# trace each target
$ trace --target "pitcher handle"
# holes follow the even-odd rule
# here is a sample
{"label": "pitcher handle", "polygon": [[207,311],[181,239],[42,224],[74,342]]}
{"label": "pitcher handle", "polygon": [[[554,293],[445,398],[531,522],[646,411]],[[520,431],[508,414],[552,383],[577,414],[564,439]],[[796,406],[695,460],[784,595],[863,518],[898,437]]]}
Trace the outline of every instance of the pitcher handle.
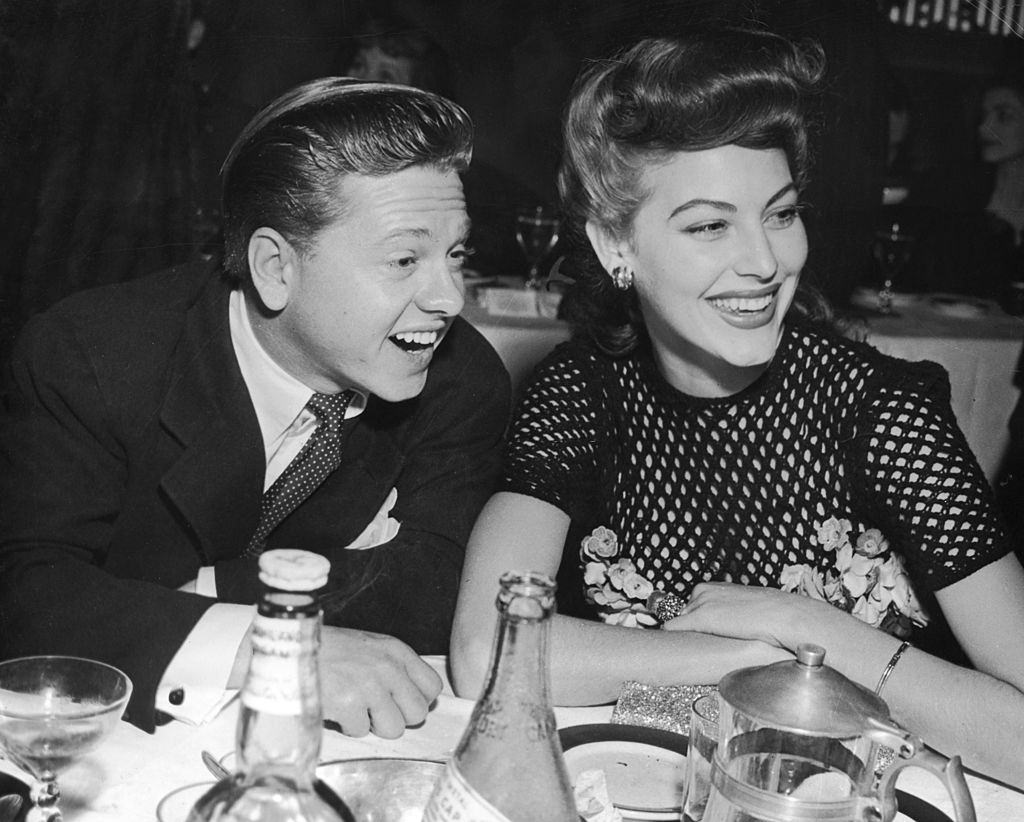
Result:
{"label": "pitcher handle", "polygon": [[896,749],[898,756],[896,760],[881,776],[877,792],[882,802],[884,821],[893,820],[897,811],[895,784],[897,775],[903,768],[914,766],[920,767],[933,773],[943,782],[952,802],[956,822],[976,822],[975,808],[963,774],[959,755],[948,758],[926,747],[921,739],[901,729],[878,722],[866,733],[875,741]]}

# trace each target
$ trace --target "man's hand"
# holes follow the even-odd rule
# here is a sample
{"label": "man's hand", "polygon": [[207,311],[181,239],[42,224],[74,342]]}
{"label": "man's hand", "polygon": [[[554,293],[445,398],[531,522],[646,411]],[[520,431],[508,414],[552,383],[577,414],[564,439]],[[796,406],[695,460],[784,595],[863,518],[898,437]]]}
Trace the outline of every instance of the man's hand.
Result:
{"label": "man's hand", "polygon": [[424,720],[431,704],[441,691],[443,683],[437,673],[406,644],[390,636],[330,626],[323,626],[320,660],[324,718],[339,724],[347,736],[364,736],[370,731],[383,738],[398,738],[407,726],[416,725]]}

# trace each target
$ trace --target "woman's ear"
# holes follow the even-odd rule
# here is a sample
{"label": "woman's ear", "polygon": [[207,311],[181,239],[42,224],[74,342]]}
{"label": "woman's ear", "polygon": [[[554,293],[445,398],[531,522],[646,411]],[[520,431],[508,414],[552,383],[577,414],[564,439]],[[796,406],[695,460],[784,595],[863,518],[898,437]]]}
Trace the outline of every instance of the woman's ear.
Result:
{"label": "woman's ear", "polygon": [[292,245],[277,231],[268,227],[262,227],[255,230],[250,238],[248,246],[248,259],[253,285],[261,300],[267,309],[274,312],[281,311],[288,303],[291,291],[294,286],[297,273],[298,254]]}
{"label": "woman's ear", "polygon": [[628,252],[628,245],[623,241],[612,236],[606,229],[595,222],[588,220],[585,227],[586,233],[598,259],[604,269],[610,274],[617,268],[627,265],[625,256]]}

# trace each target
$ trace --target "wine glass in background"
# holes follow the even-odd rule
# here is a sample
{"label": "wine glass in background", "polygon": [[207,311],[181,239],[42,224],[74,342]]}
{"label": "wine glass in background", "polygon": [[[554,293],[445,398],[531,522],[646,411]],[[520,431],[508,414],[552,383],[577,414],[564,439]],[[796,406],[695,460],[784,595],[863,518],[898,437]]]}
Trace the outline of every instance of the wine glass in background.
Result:
{"label": "wine glass in background", "polygon": [[94,747],[113,729],[123,713],[131,694],[132,684],[126,675],[114,667],[89,659],[64,656],[35,656],[14,659],[0,663],[0,751],[16,765],[31,774],[37,781],[32,790],[33,807],[29,811],[26,822],[53,822],[62,818],[57,803],[60,793],[56,780],[57,772]]}
{"label": "wine glass in background", "polygon": [[877,298],[877,306],[879,313],[898,317],[893,308],[894,283],[908,264],[916,239],[899,219],[893,219],[875,233],[872,249],[874,257],[879,266],[880,282]]}
{"label": "wine glass in background", "polygon": [[546,255],[553,249],[559,238],[560,221],[556,211],[542,205],[519,209],[516,216],[516,239],[526,258],[529,266],[526,284],[526,288],[539,289],[543,286],[543,279],[540,274],[540,265]]}

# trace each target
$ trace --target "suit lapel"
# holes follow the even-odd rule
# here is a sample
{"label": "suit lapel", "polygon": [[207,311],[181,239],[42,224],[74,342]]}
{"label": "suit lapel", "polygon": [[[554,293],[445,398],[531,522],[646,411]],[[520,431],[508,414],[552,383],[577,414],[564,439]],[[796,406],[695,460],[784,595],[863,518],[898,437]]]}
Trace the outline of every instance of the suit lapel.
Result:
{"label": "suit lapel", "polygon": [[215,274],[187,315],[184,333],[174,356],[169,387],[161,412],[161,421],[167,432],[178,441],[184,450],[163,476],[162,489],[195,536],[208,564],[240,555],[257,523],[265,468],[262,440],[253,406],[236,360],[230,338],[227,300],[231,288]]}

